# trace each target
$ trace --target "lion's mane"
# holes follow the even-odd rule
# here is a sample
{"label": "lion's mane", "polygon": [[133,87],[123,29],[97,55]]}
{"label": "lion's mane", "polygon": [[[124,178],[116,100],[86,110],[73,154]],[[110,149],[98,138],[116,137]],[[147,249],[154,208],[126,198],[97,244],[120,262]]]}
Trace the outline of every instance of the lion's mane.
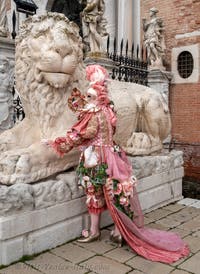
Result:
{"label": "lion's mane", "polygon": [[[79,30],[75,23],[69,21],[64,15],[56,13],[50,13],[50,12],[44,15],[29,17],[23,22],[16,40],[16,64],[15,68],[16,82],[16,87],[21,99],[26,115],[30,115],[39,117],[43,117],[42,122],[44,128],[46,124],[51,125],[52,119],[61,114],[67,106],[67,99],[73,87],[83,90],[87,85],[85,78],[85,68],[83,62],[82,40],[79,34]],[[49,30],[54,22],[58,22],[59,21],[67,22],[65,31],[73,41],[73,50],[78,59],[78,64],[69,82],[67,87],[56,89],[48,84],[46,81],[40,81],[41,74],[35,69],[35,65],[29,45],[31,39],[40,35],[48,35]]]}

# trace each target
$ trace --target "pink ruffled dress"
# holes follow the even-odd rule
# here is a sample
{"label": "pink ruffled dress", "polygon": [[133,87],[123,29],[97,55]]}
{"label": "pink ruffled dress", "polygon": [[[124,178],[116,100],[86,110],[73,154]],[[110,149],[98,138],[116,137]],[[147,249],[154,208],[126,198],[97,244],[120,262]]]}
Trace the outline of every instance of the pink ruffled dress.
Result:
{"label": "pink ruffled dress", "polygon": [[[189,248],[176,233],[168,232],[144,227],[143,216],[135,186],[135,179],[132,178],[132,168],[125,154],[120,147],[117,148],[113,142],[113,136],[116,123],[116,117],[109,104],[97,107],[93,106],[89,107],[81,112],[78,122],[67,132],[66,136],[57,138],[51,145],[60,156],[62,156],[74,147],[79,146],[82,152],[80,161],[83,172],[91,172],[83,174],[83,181],[85,182],[87,198],[87,204],[89,212],[98,214],[107,208],[109,210],[114,222],[117,226],[122,236],[130,247],[136,252],[147,259],[154,261],[158,261],[167,263],[171,263],[189,254]],[[103,181],[103,177],[99,176],[101,180],[101,187],[96,187],[94,181],[94,177],[88,176],[88,174],[99,175],[99,167],[106,169],[106,181]],[[131,215],[126,213],[127,208],[134,213]],[[114,186],[110,190],[110,181]],[[119,202],[117,207],[117,201]]]}

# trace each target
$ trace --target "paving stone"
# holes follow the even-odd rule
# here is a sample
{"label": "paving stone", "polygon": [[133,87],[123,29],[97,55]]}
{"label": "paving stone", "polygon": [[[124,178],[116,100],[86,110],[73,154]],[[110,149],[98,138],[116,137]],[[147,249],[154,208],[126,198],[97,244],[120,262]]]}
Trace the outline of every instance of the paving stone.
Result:
{"label": "paving stone", "polygon": [[158,220],[172,213],[171,212],[171,211],[161,208],[162,209],[158,209],[146,214],[145,216],[148,218],[155,220]]}
{"label": "paving stone", "polygon": [[181,211],[174,213],[169,216],[169,217],[175,219],[173,220],[181,223],[186,222],[190,220],[194,217],[196,216],[195,214],[195,216],[189,213],[187,213],[184,211]]}
{"label": "paving stone", "polygon": [[168,230],[170,229],[166,226],[161,225],[161,224],[156,223],[152,223],[150,224],[149,224],[145,227],[152,228],[153,228],[167,231]]}
{"label": "paving stone", "polygon": [[135,254],[137,253],[132,252],[128,250],[126,250],[122,248],[117,248],[104,254],[104,256],[105,256],[112,259],[123,263],[128,260],[137,255]]}
{"label": "paving stone", "polygon": [[80,264],[82,266],[99,274],[126,274],[126,273],[131,271],[132,269],[132,268],[126,265],[120,263],[108,258],[106,258],[102,256],[96,256]]}
{"label": "paving stone", "polygon": [[136,270],[134,270],[128,273],[129,274],[144,274],[146,273]]}
{"label": "paving stone", "polygon": [[189,246],[192,253],[195,253],[200,250],[200,238],[198,237],[190,236],[190,235],[186,237],[185,236],[184,240],[187,244],[188,243]]}
{"label": "paving stone", "polygon": [[198,208],[200,208],[200,202],[199,199],[197,203],[196,201],[195,203],[191,205],[191,207]]}
{"label": "paving stone", "polygon": [[51,254],[52,253],[56,255],[68,260],[74,263],[78,263],[83,261],[95,255],[95,253],[85,249],[85,248],[79,246],[71,243],[70,243],[68,244],[67,244],[57,248],[51,250]]}
{"label": "paving stone", "polygon": [[96,241],[89,243],[85,243],[73,242],[77,245],[81,246],[86,249],[94,252],[101,255],[115,248],[116,248],[116,244],[111,245],[113,244],[112,243],[108,241],[109,242],[103,241]]}
{"label": "paving stone", "polygon": [[188,206],[193,204],[198,201],[197,199],[187,198],[181,200],[177,203],[180,204]]}
{"label": "paving stone", "polygon": [[191,232],[195,232],[199,230],[200,226],[200,221],[198,220],[194,221],[196,220],[193,219],[189,221],[183,224],[182,224],[179,226],[177,227],[180,229],[186,230]]}
{"label": "paving stone", "polygon": [[48,274],[84,274],[86,271],[86,269],[77,265],[73,264],[70,262],[65,261],[65,260],[58,257],[48,252],[38,256],[32,260],[26,262],[26,263],[31,265],[43,273]]}
{"label": "paving stone", "polygon": [[147,218],[145,215],[144,218],[144,223],[145,225],[150,223],[154,222],[154,220],[150,218]]}
{"label": "paving stone", "polygon": [[15,264],[14,264],[10,266],[0,270],[0,274],[40,274],[42,273],[34,269],[30,266],[26,264],[22,263],[17,263]]}
{"label": "paving stone", "polygon": [[126,262],[127,265],[129,265],[135,269],[139,270],[145,273],[146,274],[169,274],[173,269],[174,268],[166,264],[164,264],[157,262],[153,262],[145,259],[139,256],[137,256]]}
{"label": "paving stone", "polygon": [[174,212],[180,211],[181,209],[185,208],[185,205],[179,204],[175,203],[177,204],[171,204],[164,207],[165,210],[168,210]]}
{"label": "paving stone", "polygon": [[199,209],[198,214],[197,216],[192,219],[195,221],[200,221],[200,211]]}
{"label": "paving stone", "polygon": [[168,228],[172,228],[176,227],[182,223],[178,221],[177,222],[174,218],[168,217],[161,219],[155,222],[155,223],[163,225],[163,226]]}
{"label": "paving stone", "polygon": [[198,274],[200,269],[200,252],[198,252],[198,253],[191,257],[187,260],[185,260],[182,264],[178,266],[178,269],[182,269],[186,271],[192,272],[193,273]]}
{"label": "paving stone", "polygon": [[190,272],[185,271],[176,269],[169,274],[190,274]]}
{"label": "paving stone", "polygon": [[191,216],[193,218],[197,216],[199,216],[200,212],[200,209],[199,209],[192,207],[186,207],[180,211],[183,212],[181,213],[187,214]]}
{"label": "paving stone", "polygon": [[198,232],[195,232],[191,235],[195,237],[200,237],[200,231],[196,231]]}
{"label": "paving stone", "polygon": [[183,262],[193,256],[194,254],[191,253],[187,256],[189,257],[184,257],[175,262],[171,264],[170,265],[174,267],[176,267],[183,263]]}

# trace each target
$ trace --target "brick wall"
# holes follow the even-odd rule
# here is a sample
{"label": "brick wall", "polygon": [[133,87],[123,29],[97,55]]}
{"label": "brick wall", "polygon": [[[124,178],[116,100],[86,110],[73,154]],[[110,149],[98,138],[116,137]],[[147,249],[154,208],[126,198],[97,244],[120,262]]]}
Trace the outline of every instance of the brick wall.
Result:
{"label": "brick wall", "polygon": [[199,14],[200,8],[200,0],[169,0],[165,1],[161,0],[141,0],[141,18],[149,18],[149,8],[156,7],[160,12],[156,15],[162,18],[164,22],[165,26],[165,30],[166,54],[167,68],[170,69],[171,57],[171,48],[187,44],[193,44],[199,42],[200,44],[200,37],[193,37],[185,39],[175,39],[175,35],[180,34],[191,32],[196,30],[200,30],[200,18]]}
{"label": "brick wall", "polygon": [[[170,107],[172,119],[172,136],[177,143],[176,147],[184,151],[185,169],[185,175],[196,178],[200,180],[200,79],[198,83],[178,84],[170,84]],[[200,10],[200,0],[169,0],[165,1],[161,0],[143,0],[141,3],[141,18],[145,18],[149,19],[149,9],[152,7],[156,7],[159,11],[156,17],[160,17],[164,20],[165,28],[166,58],[166,64],[167,70],[171,70],[171,56],[172,48],[191,45],[199,43],[200,45],[200,36],[195,36],[178,39],[176,35],[194,32],[200,30],[200,18],[199,14]]]}

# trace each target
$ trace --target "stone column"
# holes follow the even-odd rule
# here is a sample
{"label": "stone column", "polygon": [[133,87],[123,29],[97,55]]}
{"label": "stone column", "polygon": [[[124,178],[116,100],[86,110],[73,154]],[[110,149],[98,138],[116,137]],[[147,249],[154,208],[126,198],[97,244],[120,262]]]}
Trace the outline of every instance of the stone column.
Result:
{"label": "stone column", "polygon": [[141,31],[140,24],[140,15],[141,17],[140,12],[141,14],[140,9],[140,0],[133,0],[133,18],[132,27],[133,39],[135,46],[138,45],[140,45],[140,35]]}
{"label": "stone column", "polygon": [[116,15],[117,10],[116,1],[114,0],[105,0],[105,6],[106,4],[105,13],[104,15],[107,21],[107,31],[110,37],[110,49],[112,52],[113,47],[113,43],[114,39],[116,36],[116,30],[117,14]]}
{"label": "stone column", "polygon": [[133,40],[133,33],[132,29],[133,25],[133,1],[131,0],[118,0],[118,17],[117,28],[118,32],[117,34],[118,46],[118,50],[122,39],[124,39],[124,43],[126,43],[127,39],[129,41],[129,45],[131,45]]}
{"label": "stone column", "polygon": [[12,89],[14,82],[14,52],[15,48],[14,41],[6,38],[0,38],[0,84],[1,82],[0,89],[0,133],[5,130],[12,127],[14,125],[13,120],[13,102]]}
{"label": "stone column", "polygon": [[172,78],[172,73],[168,71],[164,71],[157,69],[153,70],[150,70],[148,77],[148,86],[156,90],[162,94],[168,106],[169,106],[169,85]]}

